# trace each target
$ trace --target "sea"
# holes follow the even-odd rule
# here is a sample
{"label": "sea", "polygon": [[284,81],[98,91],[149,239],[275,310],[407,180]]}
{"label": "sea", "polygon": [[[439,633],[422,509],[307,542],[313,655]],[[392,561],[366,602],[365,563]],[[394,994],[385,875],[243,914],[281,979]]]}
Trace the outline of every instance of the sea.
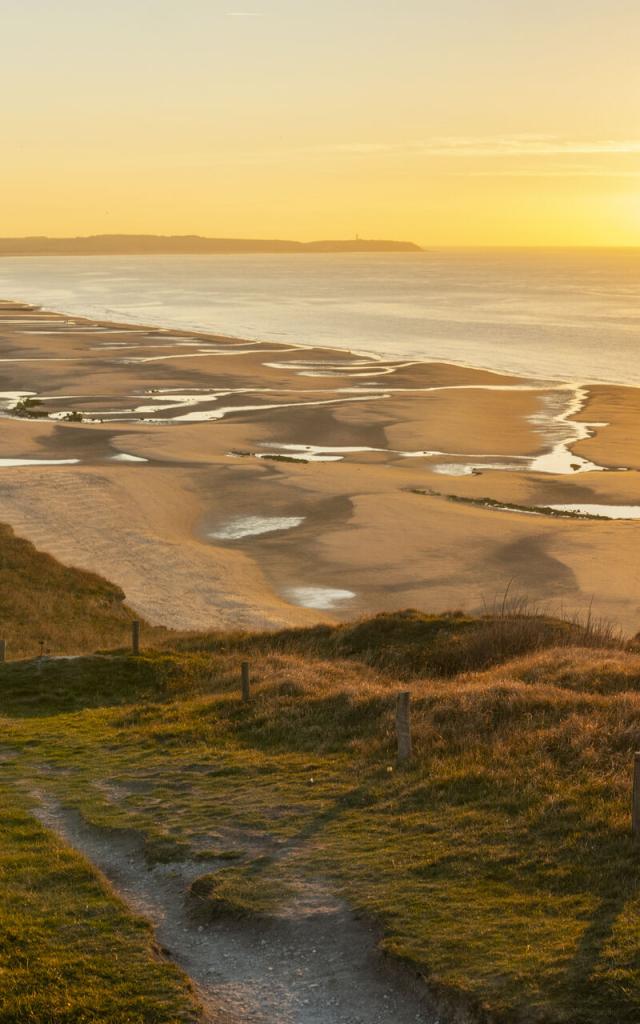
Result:
{"label": "sea", "polygon": [[0,298],[15,299],[74,315],[171,328],[211,332],[238,338],[354,350],[384,359],[441,361],[542,379],[588,383],[603,382],[640,386],[640,249],[429,249],[417,254],[347,254],[40,257],[0,257]]}

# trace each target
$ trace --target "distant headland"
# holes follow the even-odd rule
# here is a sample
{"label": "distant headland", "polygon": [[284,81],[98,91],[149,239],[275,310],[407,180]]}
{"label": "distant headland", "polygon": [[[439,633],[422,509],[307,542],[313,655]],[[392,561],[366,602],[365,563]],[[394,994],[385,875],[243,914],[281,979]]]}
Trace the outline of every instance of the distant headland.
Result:
{"label": "distant headland", "polygon": [[277,240],[223,238],[209,238],[195,235],[173,236],[148,235],[104,234],[86,237],[54,238],[36,236],[20,238],[0,238],[0,256],[39,255],[126,255],[280,253],[406,253],[422,251],[419,245],[409,242],[360,239],[304,242]]}

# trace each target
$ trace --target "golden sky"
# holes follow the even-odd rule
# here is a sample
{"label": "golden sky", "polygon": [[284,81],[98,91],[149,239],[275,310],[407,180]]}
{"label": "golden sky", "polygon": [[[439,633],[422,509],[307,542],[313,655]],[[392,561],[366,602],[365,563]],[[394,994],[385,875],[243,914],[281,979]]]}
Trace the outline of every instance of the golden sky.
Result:
{"label": "golden sky", "polygon": [[2,38],[0,130],[0,235],[69,235],[105,232],[196,233],[217,236],[315,238],[364,236],[410,239],[428,245],[640,245],[640,4],[633,0],[248,0],[2,0],[0,15]]}

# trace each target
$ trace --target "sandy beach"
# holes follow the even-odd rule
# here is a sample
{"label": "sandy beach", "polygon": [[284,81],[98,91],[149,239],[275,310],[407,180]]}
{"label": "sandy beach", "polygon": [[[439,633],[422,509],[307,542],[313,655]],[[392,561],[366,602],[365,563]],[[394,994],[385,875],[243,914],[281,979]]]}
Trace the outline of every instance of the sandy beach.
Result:
{"label": "sandy beach", "polygon": [[[526,379],[438,363],[389,361],[360,354],[92,321],[8,301],[0,303],[0,520],[64,562],[99,572],[124,588],[129,603],[152,622],[180,628],[275,627],[408,607],[430,610],[493,608],[507,590],[555,613],[604,616],[632,633],[640,626],[639,539],[640,445],[633,424],[638,422],[640,392],[633,388]],[[608,507],[629,518],[577,519],[548,514],[548,506],[572,506],[606,517]]]}

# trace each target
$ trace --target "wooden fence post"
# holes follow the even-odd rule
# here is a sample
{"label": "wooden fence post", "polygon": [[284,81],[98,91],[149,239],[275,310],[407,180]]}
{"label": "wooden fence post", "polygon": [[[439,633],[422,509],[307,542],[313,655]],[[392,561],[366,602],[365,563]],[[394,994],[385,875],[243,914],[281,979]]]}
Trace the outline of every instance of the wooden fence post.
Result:
{"label": "wooden fence post", "polygon": [[6,653],[7,649],[6,640],[0,638],[0,662],[6,662]]}
{"label": "wooden fence post", "polygon": [[635,844],[640,846],[640,752],[636,752],[634,758],[633,800],[632,801],[632,831]]}
{"label": "wooden fence post", "polygon": [[246,703],[250,700],[250,681],[249,662],[243,660],[241,667],[242,700]]}
{"label": "wooden fence post", "polygon": [[402,764],[407,762],[411,759],[412,753],[411,720],[411,709],[410,705],[411,695],[409,691],[402,691],[397,694],[396,717],[396,726],[398,753],[398,762]]}
{"label": "wooden fence post", "polygon": [[140,649],[140,622],[137,620],[133,620],[131,624],[131,636],[132,654],[135,656],[139,655]]}

